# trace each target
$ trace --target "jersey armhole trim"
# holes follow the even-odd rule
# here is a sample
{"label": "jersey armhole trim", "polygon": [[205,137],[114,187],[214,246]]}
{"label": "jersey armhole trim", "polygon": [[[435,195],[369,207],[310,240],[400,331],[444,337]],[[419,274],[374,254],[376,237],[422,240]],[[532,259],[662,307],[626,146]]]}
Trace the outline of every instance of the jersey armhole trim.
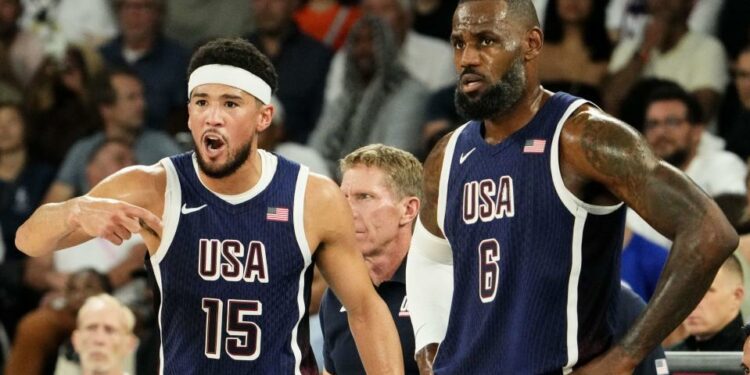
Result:
{"label": "jersey armhole trim", "polygon": [[575,196],[565,185],[560,171],[559,148],[559,141],[560,135],[565,123],[572,113],[584,104],[592,104],[583,99],[578,99],[569,106],[558,122],[552,142],[550,153],[550,166],[554,188],[558,196],[569,212],[575,216],[580,207],[586,212],[595,215],[605,215],[613,212],[622,206],[623,202],[613,205],[604,206],[587,203]]}
{"label": "jersey armhole trim", "polygon": [[458,138],[461,133],[469,123],[469,121],[455,130],[451,136],[446,146],[443,157],[439,184],[437,208],[437,223],[440,230],[445,236],[445,230],[444,226],[447,203],[448,184],[451,170],[453,156]]}
{"label": "jersey armhole trim", "polygon": [[151,258],[152,264],[156,267],[166,256],[177,229],[180,217],[181,187],[178,175],[173,163],[169,158],[165,158],[160,161],[166,172],[166,183],[164,195],[164,204],[162,216],[162,220],[163,228],[160,243],[156,251]]}

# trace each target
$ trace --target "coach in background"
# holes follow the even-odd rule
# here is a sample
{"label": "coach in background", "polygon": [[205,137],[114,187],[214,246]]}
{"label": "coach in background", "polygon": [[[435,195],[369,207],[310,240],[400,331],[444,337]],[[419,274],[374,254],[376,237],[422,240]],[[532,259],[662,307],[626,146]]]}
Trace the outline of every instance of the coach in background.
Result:
{"label": "coach in background", "polygon": [[[358,247],[364,258],[372,281],[379,295],[387,304],[399,332],[406,374],[419,374],[414,357],[414,337],[407,304],[405,285],[405,266],[412,234],[413,223],[419,211],[422,194],[422,165],[411,153],[380,144],[375,144],[362,147],[347,155],[339,164],[342,176],[341,188],[353,211],[355,232]],[[320,317],[324,338],[324,367],[327,374],[365,374],[364,369],[347,322],[347,312],[330,289],[325,292],[321,305]]]}
{"label": "coach in background", "polygon": [[684,324],[690,336],[684,342],[671,349],[678,351],[742,351],[745,337],[742,330],[743,321],[740,312],[740,306],[744,295],[743,276],[740,264],[735,256],[730,256],[720,268],[712,284],[701,301],[685,321]]}

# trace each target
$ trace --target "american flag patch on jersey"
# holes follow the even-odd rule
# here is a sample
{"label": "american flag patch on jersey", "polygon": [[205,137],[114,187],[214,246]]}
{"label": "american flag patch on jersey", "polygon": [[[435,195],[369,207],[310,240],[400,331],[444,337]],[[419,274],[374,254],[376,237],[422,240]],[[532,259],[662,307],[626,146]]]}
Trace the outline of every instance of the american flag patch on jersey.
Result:
{"label": "american flag patch on jersey", "polygon": [[523,148],[523,153],[543,153],[546,145],[546,140],[540,139],[527,139]]}
{"label": "american flag patch on jersey", "polygon": [[280,207],[268,207],[266,216],[266,220],[270,221],[287,222],[289,219],[289,209]]}

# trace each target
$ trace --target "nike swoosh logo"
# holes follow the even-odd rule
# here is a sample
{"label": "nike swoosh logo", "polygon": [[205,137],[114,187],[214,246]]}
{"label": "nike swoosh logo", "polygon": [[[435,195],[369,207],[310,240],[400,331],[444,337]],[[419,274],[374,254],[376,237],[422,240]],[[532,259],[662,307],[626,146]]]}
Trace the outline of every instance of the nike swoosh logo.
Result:
{"label": "nike swoosh logo", "polygon": [[459,160],[459,164],[463,164],[466,159],[475,151],[476,147],[474,148],[473,148],[466,153],[462,153]]}
{"label": "nike swoosh logo", "polygon": [[205,203],[204,205],[192,208],[188,208],[186,204],[183,204],[182,208],[181,209],[181,213],[185,215],[199,211],[207,206]]}

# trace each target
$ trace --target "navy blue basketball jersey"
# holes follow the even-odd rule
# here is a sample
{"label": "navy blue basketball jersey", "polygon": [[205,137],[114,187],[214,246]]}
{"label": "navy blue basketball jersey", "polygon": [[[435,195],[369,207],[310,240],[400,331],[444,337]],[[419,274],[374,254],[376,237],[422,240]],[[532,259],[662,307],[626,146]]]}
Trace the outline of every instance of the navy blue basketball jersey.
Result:
{"label": "navy blue basketball jersey", "polygon": [[620,287],[618,271],[624,221],[624,205],[597,206],[584,203],[565,188],[561,175],[558,157],[559,136],[566,119],[585,101],[564,93],[557,93],[548,100],[529,123],[498,144],[492,146],[484,141],[482,121],[471,121],[455,131],[446,146],[439,189],[438,222],[453,250],[455,284],[447,333],[439,348],[435,364],[435,374],[561,374],[605,351],[611,344],[616,321],[616,298]]}
{"label": "navy blue basketball jersey", "polygon": [[156,253],[150,259],[149,265],[158,287],[158,321],[161,333],[161,374],[303,374],[318,373],[309,345],[307,312],[312,271],[310,250],[304,233],[303,210],[308,169],[259,149],[262,162],[262,174],[257,184],[245,193],[229,196],[212,192],[200,180],[197,173],[198,167],[193,151],[160,161],[167,173],[162,241]]}

